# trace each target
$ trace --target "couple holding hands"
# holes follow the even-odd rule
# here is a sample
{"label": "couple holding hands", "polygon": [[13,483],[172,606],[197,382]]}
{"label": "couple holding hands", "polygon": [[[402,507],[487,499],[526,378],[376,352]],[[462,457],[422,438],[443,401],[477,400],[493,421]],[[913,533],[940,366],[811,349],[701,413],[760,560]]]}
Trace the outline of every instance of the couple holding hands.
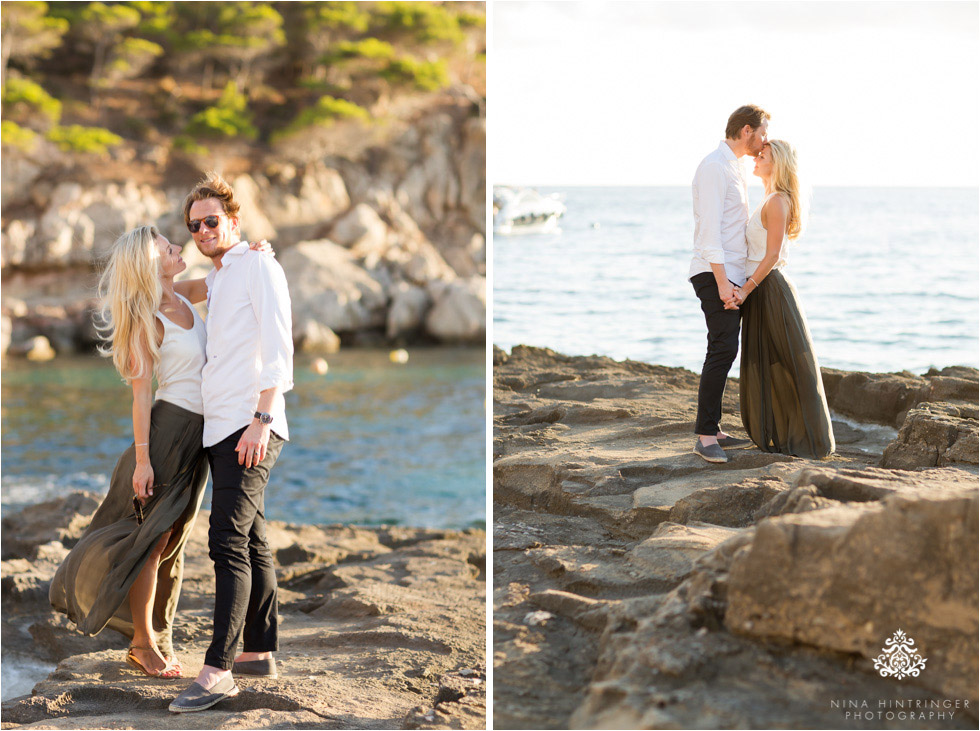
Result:
{"label": "couple holding hands", "polygon": [[[787,142],[767,139],[769,112],[749,104],[734,111],[727,122],[725,140],[699,164],[693,183],[695,225],[694,252],[688,276],[700,301],[708,331],[708,345],[699,385],[695,453],[711,463],[723,463],[729,460],[723,448],[747,446],[750,441],[732,437],[721,430],[722,401],[728,373],[739,350],[739,336],[741,328],[740,408],[743,425],[751,440],[760,450],[824,459],[836,449],[822,378],[805,318],[794,285],[782,271],[787,262],[787,243],[802,234],[806,213],[799,180],[796,150]],[[739,160],[748,154],[755,158],[754,174],[762,179],[766,193],[762,203],[749,215],[747,183]]]}
{"label": "couple holding hands", "polygon": [[[266,244],[252,245],[240,240],[240,207],[229,184],[211,173],[188,194],[183,206],[183,219],[200,250],[215,266],[205,279],[175,282],[174,277],[187,268],[179,249],[151,226],[141,226],[116,240],[100,283],[107,354],[133,390],[133,444],[119,457],[108,492],[86,531],[59,568],[50,587],[50,602],[89,636],[109,626],[133,639],[125,661],[148,676],[182,678],[182,666],[173,648],[172,630],[181,587],[184,547],[200,507],[209,471],[213,479],[208,552],[216,567],[212,640],[199,675],[170,705],[171,712],[200,711],[239,693],[232,673],[277,677],[274,653],[278,648],[277,582],[272,555],[265,535],[264,490],[288,434],[283,394],[292,388],[291,306],[285,275]],[[206,324],[192,306],[206,300],[209,308]],[[159,383],[154,399],[152,377]]]}

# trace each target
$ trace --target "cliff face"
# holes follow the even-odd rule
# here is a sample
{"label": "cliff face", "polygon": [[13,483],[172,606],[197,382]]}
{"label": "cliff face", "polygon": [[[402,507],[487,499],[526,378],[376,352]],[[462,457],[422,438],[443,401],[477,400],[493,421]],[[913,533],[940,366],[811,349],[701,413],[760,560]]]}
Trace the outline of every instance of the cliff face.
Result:
{"label": "cliff face", "polygon": [[[289,279],[293,301],[294,340],[301,349],[330,351],[342,342],[363,343],[432,341],[482,343],[485,332],[485,116],[474,116],[474,105],[465,100],[423,113],[390,144],[370,150],[357,161],[328,156],[309,163],[290,163],[270,157],[236,166],[244,171],[227,174],[243,205],[243,231],[250,240],[271,240]],[[198,172],[175,173],[175,161],[157,160],[161,175],[151,183],[134,181],[125,170],[145,169],[161,154],[159,148],[137,146],[117,155],[133,164],[93,166],[89,159],[68,160],[43,145],[32,155],[5,150],[2,171],[3,352],[26,352],[44,336],[57,353],[90,349],[96,340],[91,318],[98,264],[118,235],[132,227],[153,222],[170,241],[186,244],[184,255],[191,265],[185,277],[201,276],[208,269],[183,224],[179,208]]]}
{"label": "cliff face", "polygon": [[208,512],[200,513],[186,548],[183,586],[174,632],[175,647],[183,663],[185,679],[150,679],[124,664],[126,638],[109,629],[92,638],[79,635],[64,616],[52,611],[47,600],[48,586],[55,569],[87,525],[98,503],[95,495],[78,493],[28,509],[3,520],[3,644],[5,655],[13,652],[58,664],[54,672],[35,686],[32,694],[3,703],[2,727],[85,728],[486,728],[485,680],[486,536],[484,532],[338,526],[302,526],[271,522],[267,534],[277,565],[280,611],[279,679],[240,678],[241,694],[204,714],[169,714],[166,706],[199,672],[210,637],[210,620],[213,607],[213,568],[207,553]]}
{"label": "cliff face", "polygon": [[[978,525],[977,370],[957,367],[919,375],[823,372],[832,411],[862,415],[864,423],[833,422],[839,450],[828,460],[814,461],[749,449],[730,450],[727,465],[709,465],[691,453],[699,376],[686,370],[597,357],[568,357],[543,349],[516,347],[510,354],[494,351],[494,724],[508,728],[893,728],[910,722],[878,717],[879,703],[921,703],[928,715],[914,717],[915,728],[976,728],[977,708]],[[916,675],[882,677],[877,665],[910,638],[926,666]],[[738,382],[731,379],[725,393],[725,427],[739,436]],[[866,699],[874,719],[847,717],[841,700]],[[934,709],[927,704],[946,699],[959,705]]]}

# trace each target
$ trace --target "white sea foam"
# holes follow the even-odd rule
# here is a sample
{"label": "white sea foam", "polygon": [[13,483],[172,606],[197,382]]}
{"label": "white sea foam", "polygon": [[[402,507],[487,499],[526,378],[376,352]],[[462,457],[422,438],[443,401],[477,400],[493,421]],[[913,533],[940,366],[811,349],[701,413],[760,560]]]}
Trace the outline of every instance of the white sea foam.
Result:
{"label": "white sea foam", "polygon": [[64,475],[47,474],[10,476],[5,474],[0,481],[0,503],[5,507],[33,504],[57,498],[75,490],[83,490],[103,494],[108,490],[109,478],[107,474],[81,472]]}
{"label": "white sea foam", "polygon": [[56,668],[54,664],[40,662],[31,657],[12,653],[4,653],[2,664],[0,664],[0,675],[2,675],[2,697],[4,701],[23,695],[29,694],[34,686],[49,675]]}

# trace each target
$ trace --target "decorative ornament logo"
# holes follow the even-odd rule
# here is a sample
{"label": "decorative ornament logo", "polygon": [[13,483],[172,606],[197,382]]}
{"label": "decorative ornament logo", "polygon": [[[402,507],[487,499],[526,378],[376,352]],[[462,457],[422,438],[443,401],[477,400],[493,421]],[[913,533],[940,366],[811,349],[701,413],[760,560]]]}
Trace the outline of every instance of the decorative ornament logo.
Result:
{"label": "decorative ornament logo", "polygon": [[874,665],[882,677],[893,677],[900,680],[910,677],[917,677],[924,668],[927,659],[919,655],[914,640],[899,629],[886,643],[882,653],[874,661]]}

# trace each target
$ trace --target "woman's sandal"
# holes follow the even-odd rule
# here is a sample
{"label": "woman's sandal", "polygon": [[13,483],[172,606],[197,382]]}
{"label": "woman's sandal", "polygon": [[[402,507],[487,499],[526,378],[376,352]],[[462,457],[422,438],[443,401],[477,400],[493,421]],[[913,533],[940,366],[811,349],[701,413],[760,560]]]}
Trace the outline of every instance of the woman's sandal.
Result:
{"label": "woman's sandal", "polygon": [[156,648],[140,646],[130,646],[125,659],[126,663],[150,677],[173,678],[181,678],[180,669],[175,667],[165,658],[167,664],[165,668],[157,673],[153,673],[146,668],[133,653],[133,650],[148,650],[152,651]]}

